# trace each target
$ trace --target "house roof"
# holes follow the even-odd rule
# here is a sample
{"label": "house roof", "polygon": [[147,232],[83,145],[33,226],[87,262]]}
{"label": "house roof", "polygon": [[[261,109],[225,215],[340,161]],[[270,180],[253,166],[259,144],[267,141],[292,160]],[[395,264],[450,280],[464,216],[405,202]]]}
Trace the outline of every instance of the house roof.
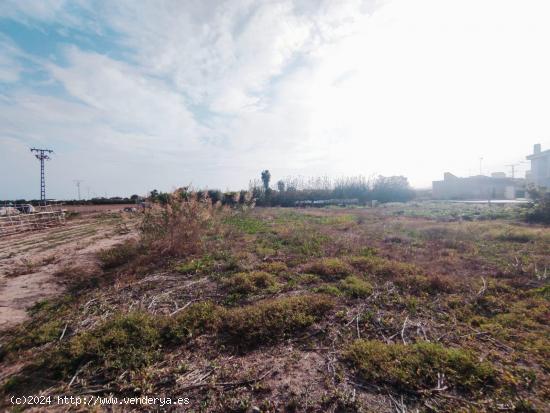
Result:
{"label": "house roof", "polygon": [[550,149],[547,149],[549,150],[542,151],[539,153],[535,153],[527,156],[526,159],[531,160],[539,158],[544,157],[550,156]]}

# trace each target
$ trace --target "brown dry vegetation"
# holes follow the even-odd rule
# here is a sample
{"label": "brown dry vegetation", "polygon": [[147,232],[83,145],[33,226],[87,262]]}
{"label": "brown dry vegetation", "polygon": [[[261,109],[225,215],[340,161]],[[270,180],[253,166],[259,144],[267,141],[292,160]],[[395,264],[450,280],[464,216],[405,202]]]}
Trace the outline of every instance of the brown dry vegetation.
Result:
{"label": "brown dry vegetation", "polygon": [[[192,411],[245,412],[255,407],[263,411],[359,412],[452,411],[547,411],[550,395],[550,310],[548,276],[550,272],[550,228],[519,223],[513,216],[482,220],[455,210],[444,219],[427,206],[392,206],[376,209],[336,209],[302,210],[268,208],[249,211],[228,210],[179,193],[166,208],[144,218],[141,240],[99,253],[104,270],[84,275],[75,267],[65,267],[59,275],[73,293],[33,306],[28,322],[2,336],[2,369],[12,372],[3,377],[3,396],[44,392],[51,394],[149,395],[191,398]],[[87,288],[70,289],[71,272],[80,274],[74,280]]]}

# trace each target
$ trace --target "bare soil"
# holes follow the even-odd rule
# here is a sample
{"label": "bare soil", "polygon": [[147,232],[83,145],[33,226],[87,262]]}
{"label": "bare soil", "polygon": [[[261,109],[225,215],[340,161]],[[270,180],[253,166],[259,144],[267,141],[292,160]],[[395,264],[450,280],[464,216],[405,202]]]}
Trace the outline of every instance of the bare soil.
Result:
{"label": "bare soil", "polygon": [[134,235],[133,217],[119,213],[110,215],[101,214],[89,214],[82,218],[70,220],[62,226],[7,236],[0,239],[0,330],[13,326],[27,319],[26,309],[39,301],[59,294],[64,289],[55,279],[54,274],[66,266],[78,262],[80,266],[93,270],[98,264],[95,254],[98,250],[107,248]]}

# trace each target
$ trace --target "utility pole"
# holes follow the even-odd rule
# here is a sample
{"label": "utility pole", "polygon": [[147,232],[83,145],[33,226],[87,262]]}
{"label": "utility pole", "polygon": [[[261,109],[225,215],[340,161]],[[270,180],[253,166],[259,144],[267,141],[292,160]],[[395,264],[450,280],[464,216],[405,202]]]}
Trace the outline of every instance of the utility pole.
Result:
{"label": "utility pole", "polygon": [[505,166],[512,168],[511,169],[511,177],[514,178],[515,178],[515,173],[516,169],[515,168],[519,166],[521,166],[526,163],[528,163],[525,161],[520,161],[513,164],[509,164]]}
{"label": "utility pole", "polygon": [[40,188],[40,199],[45,206],[46,202],[46,192],[45,181],[44,160],[51,160],[49,154],[53,153],[53,150],[36,148],[31,148],[30,150],[40,162],[41,171]]}
{"label": "utility pole", "polygon": [[76,185],[77,187],[78,197],[79,202],[81,199],[80,184],[84,181],[82,180],[75,180],[73,181]]}
{"label": "utility pole", "polygon": [[511,168],[511,177],[514,178],[515,178],[515,167],[520,166],[520,164],[518,163],[514,163],[516,164],[511,164],[505,165]]}

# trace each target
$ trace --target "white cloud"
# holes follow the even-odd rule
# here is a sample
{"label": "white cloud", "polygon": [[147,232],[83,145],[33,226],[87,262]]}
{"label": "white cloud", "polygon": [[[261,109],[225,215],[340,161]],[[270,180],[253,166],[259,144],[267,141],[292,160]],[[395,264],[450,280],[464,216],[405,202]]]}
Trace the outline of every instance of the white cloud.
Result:
{"label": "white cloud", "polygon": [[0,34],[0,83],[13,83],[19,80],[23,68],[18,59],[22,54],[8,38]]}
{"label": "white cloud", "polygon": [[[486,168],[499,168],[523,158],[537,140],[550,145],[550,56],[546,53],[550,40],[550,5],[544,0],[525,0],[520,7],[512,0],[461,1],[427,0],[356,1],[308,0],[254,1],[124,1],[68,4],[53,2],[47,10],[34,2],[10,3],[0,13],[24,21],[57,21],[95,33],[117,32],[110,40],[124,48],[100,54],[70,45],[64,49],[65,62],[39,62],[65,90],[69,96],[41,96],[28,84],[0,99],[0,134],[17,140],[54,142],[76,156],[86,152],[87,159],[79,164],[56,162],[79,171],[75,178],[108,182],[112,191],[125,191],[124,182],[130,182],[131,192],[139,192],[139,185],[167,189],[180,183],[240,188],[261,169],[270,168],[274,177],[295,174],[406,174],[415,185],[427,185],[448,169],[461,175],[478,171],[478,157],[484,156]],[[0,81],[11,82],[21,79],[18,59],[13,53],[0,59]],[[145,176],[133,180],[136,168]],[[85,9],[85,17],[73,10]]]}
{"label": "white cloud", "polygon": [[66,50],[67,66],[47,65],[54,79],[60,82],[71,95],[92,108],[100,119],[116,130],[151,136],[154,145],[171,143],[176,145],[178,140],[192,146],[196,145],[200,134],[206,131],[195,122],[193,116],[187,108],[181,95],[169,90],[164,83],[143,75],[131,66],[96,53],[83,52],[74,46]]}

